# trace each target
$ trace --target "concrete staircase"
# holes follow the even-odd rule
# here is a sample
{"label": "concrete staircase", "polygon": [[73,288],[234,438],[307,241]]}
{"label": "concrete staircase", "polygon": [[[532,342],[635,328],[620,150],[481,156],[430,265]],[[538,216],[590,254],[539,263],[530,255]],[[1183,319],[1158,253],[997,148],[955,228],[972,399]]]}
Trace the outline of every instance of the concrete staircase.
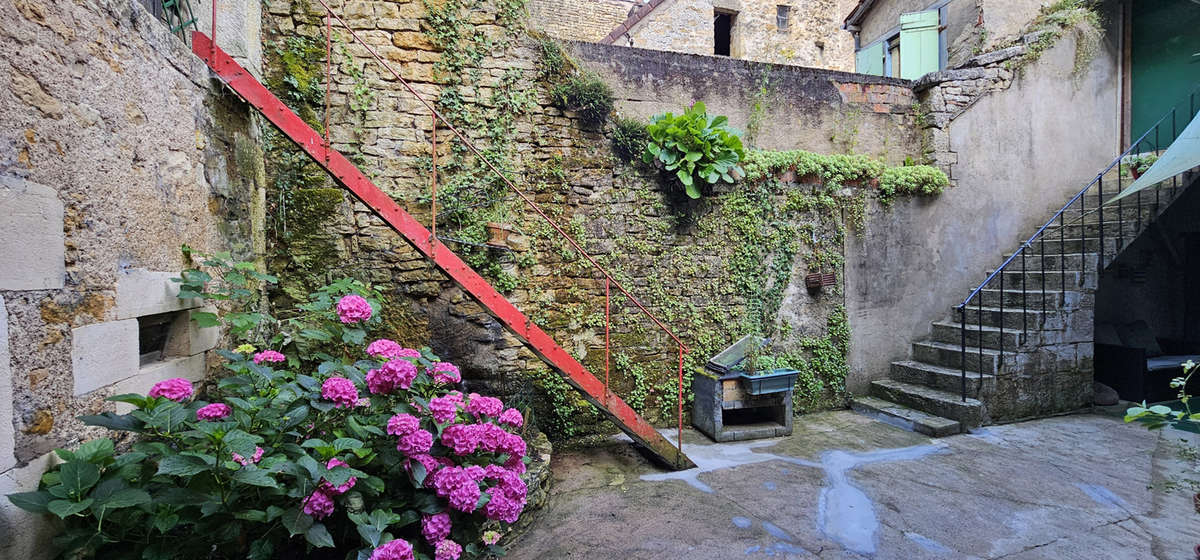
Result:
{"label": "concrete staircase", "polygon": [[[1144,229],[1173,198],[1173,190],[1164,188],[1157,199],[1152,191],[1137,200],[1125,199],[1121,208],[1105,207],[1103,225],[1096,209],[1101,197],[1089,192],[1063,213],[1063,226],[1056,222],[1000,273],[960,312],[953,308],[948,318],[932,322],[929,338],[912,343],[910,359],[892,362],[888,378],[872,382],[869,395],[852,399],[853,409],[920,433],[936,437],[960,433],[977,426],[1081,408],[1091,403],[1093,307],[1101,251],[1107,264]],[[1109,188],[1104,200],[1116,195],[1116,170],[1103,178]]]}

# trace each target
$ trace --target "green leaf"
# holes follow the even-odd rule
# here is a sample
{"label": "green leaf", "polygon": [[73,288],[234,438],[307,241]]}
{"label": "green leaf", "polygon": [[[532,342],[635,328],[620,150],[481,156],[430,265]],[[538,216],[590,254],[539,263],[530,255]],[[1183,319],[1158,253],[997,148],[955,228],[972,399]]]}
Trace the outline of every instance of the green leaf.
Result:
{"label": "green leaf", "polygon": [[238,429],[234,429],[226,434],[222,441],[229,449],[232,453],[236,453],[244,457],[248,457],[253,456],[256,451],[257,444],[263,439]]}
{"label": "green leaf", "polygon": [[50,501],[47,505],[47,509],[55,515],[61,518],[65,518],[79,513],[88,509],[94,501],[90,498],[77,502],[65,500],[56,500]]}
{"label": "green leaf", "polygon": [[177,526],[180,519],[179,515],[169,511],[170,510],[159,510],[156,514],[153,523],[155,529],[164,534]]}
{"label": "green leaf", "polygon": [[685,187],[685,191],[688,196],[693,199],[699,199],[702,195],[698,188],[694,185],[688,185]]}
{"label": "green leaf", "polygon": [[685,160],[692,162],[696,162],[700,160],[704,155],[700,152],[693,151],[689,152],[685,155]]}
{"label": "green leaf", "polygon": [[83,443],[75,452],[76,459],[88,462],[95,462],[100,459],[104,459],[112,457],[114,450],[113,442],[109,439],[105,438],[100,438]]}
{"label": "green leaf", "polygon": [[61,465],[60,472],[61,482],[64,488],[70,496],[77,497],[81,496],[99,481],[100,473],[98,466],[78,460],[74,460]]}
{"label": "green leaf", "polygon": [[338,451],[342,451],[364,447],[364,443],[358,439],[350,438],[339,438],[333,442],[333,447]]}
{"label": "green leaf", "polygon": [[335,546],[332,538],[325,526],[321,523],[314,523],[305,533],[305,539],[315,547],[322,548],[331,548]]}
{"label": "green leaf", "polygon": [[91,426],[97,426],[119,431],[143,432],[144,422],[128,414],[124,415],[120,415],[110,412],[104,412],[99,415],[87,415],[76,417],[85,424]]}
{"label": "green leaf", "polygon": [[373,526],[365,524],[358,524],[356,528],[362,539],[373,547],[377,547],[382,534],[382,530]]}
{"label": "green leaf", "polygon": [[127,488],[118,491],[97,503],[94,509],[101,510],[107,510],[118,509],[142,505],[151,501],[151,497],[145,490],[134,488]]}
{"label": "green leaf", "polygon": [[159,464],[157,474],[180,476],[192,476],[208,469],[209,467],[204,461],[196,457],[183,455],[172,455],[164,458]]}
{"label": "green leaf", "polygon": [[34,491],[10,494],[6,495],[10,502],[21,509],[35,513],[48,513],[47,504],[52,500],[52,496],[46,491]]}
{"label": "green leaf", "polygon": [[220,326],[221,322],[217,314],[209,312],[199,311],[192,311],[190,314],[192,320],[196,323],[198,328],[207,328]]}
{"label": "green leaf", "polygon": [[281,520],[284,526],[292,536],[305,533],[309,528],[313,526],[314,522],[312,517],[302,512],[299,507],[294,507],[289,509],[282,515]]}
{"label": "green leaf", "polygon": [[245,466],[234,473],[233,479],[242,483],[255,486],[273,488],[277,488],[278,484],[271,475],[270,471],[250,466]]}
{"label": "green leaf", "polygon": [[[690,188],[693,184],[693,179],[691,175],[683,169],[679,169],[676,174],[678,178],[683,185]],[[692,198],[699,198],[696,196]]]}

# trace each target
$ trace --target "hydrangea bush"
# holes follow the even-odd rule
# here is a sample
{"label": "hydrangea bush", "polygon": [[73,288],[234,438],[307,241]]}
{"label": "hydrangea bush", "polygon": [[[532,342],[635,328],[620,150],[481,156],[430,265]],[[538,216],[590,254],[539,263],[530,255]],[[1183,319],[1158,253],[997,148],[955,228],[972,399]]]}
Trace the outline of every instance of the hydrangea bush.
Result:
{"label": "hydrangea bush", "polygon": [[[522,415],[495,398],[460,391],[459,369],[424,350],[410,349],[386,338],[368,342],[370,330],[380,326],[378,292],[348,279],[320,290],[292,316],[281,321],[260,312],[249,328],[240,329],[244,340],[259,339],[222,353],[227,371],[208,391],[200,391],[184,378],[158,382],[146,395],[126,394],[109,399],[133,406],[131,413],[82,417],[86,423],[137,434],[129,449],[117,452],[111,439],[90,440],[75,451],[57,450],[64,463],[45,474],[37,491],[8,496],[17,507],[61,517],[66,528],[56,541],[66,558],[346,558],[350,560],[451,560],[503,553],[496,545],[500,525],[517,521],[525,504],[526,443],[520,434]],[[205,273],[190,272],[193,282],[184,274],[184,296],[217,298],[230,292]],[[210,256],[205,262],[235,276],[234,282],[274,281]]]}

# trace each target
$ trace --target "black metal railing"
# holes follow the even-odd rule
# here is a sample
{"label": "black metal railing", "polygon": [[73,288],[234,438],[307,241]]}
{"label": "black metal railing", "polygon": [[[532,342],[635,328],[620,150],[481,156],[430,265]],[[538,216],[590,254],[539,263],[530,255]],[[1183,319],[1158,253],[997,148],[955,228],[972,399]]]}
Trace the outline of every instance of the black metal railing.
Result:
{"label": "black metal railing", "polygon": [[[1103,204],[1135,180],[1140,163],[1151,154],[1157,157],[1166,146],[1159,143],[1161,137],[1174,140],[1200,109],[1200,88],[1197,88],[1183,101],[1161,117],[1156,123],[1119,155],[1017,249],[957,306],[960,331],[961,396],[964,402],[968,395],[967,335],[972,328],[967,315],[973,304],[975,311],[978,382],[975,397],[981,392],[985,370],[985,320],[984,291],[995,285],[998,289],[998,309],[994,308],[998,330],[993,375],[999,375],[1003,367],[1005,354],[1006,306],[1005,275],[1019,270],[1021,320],[1019,329],[1014,324],[1009,333],[1022,333],[1014,338],[1014,346],[1019,347],[1028,339],[1030,314],[1028,277],[1030,272],[1038,272],[1039,285],[1032,288],[1034,294],[1040,293],[1041,321],[1045,322],[1047,294],[1047,259],[1054,255],[1045,251],[1047,240],[1053,243],[1056,232],[1058,241],[1057,262],[1059,281],[1058,303],[1065,306],[1068,273],[1074,273],[1076,266],[1067,267],[1067,256],[1075,254],[1066,250],[1067,242],[1077,243],[1079,259],[1077,284],[1083,283],[1089,264],[1094,264],[1099,274],[1125,246],[1127,225],[1132,226],[1128,238],[1131,242],[1177,195],[1184,175],[1194,172],[1196,168],[1174,176],[1169,181],[1170,193],[1163,197],[1168,181],[1162,181],[1153,188],[1153,201],[1143,201],[1144,190],[1116,202],[1113,208]],[[1106,209],[1111,214],[1115,209],[1116,245],[1112,257],[1106,261]],[[1088,240],[1096,241],[1098,258],[1094,263],[1088,262]],[[1032,271],[1027,268],[1028,252],[1037,250],[1038,268]],[[1134,222],[1126,224],[1126,200],[1134,207]],[[1093,214],[1097,215],[1095,232],[1089,235],[1087,217]],[[1115,189],[1111,176],[1106,197],[1105,176],[1117,169]],[[1066,231],[1077,225],[1078,237],[1067,238]],[[1143,221],[1143,213],[1151,207],[1149,219]],[[1094,206],[1089,210],[1089,197],[1094,197]],[[1078,215],[1068,219],[1076,208]]]}

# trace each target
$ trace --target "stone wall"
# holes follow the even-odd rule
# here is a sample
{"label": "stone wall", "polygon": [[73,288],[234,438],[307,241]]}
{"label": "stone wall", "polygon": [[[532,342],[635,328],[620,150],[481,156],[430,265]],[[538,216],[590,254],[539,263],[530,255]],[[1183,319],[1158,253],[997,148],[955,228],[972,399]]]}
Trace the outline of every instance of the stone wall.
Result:
{"label": "stone wall", "polygon": [[[1108,29],[1093,57],[1081,66],[1076,55],[1078,35],[1068,28],[1058,42],[1031,62],[1020,58],[1036,37],[1010,48],[976,56],[957,68],[925,76],[917,85],[930,159],[947,171],[955,185],[934,204],[916,202],[898,205],[892,212],[872,213],[867,233],[848,245],[847,297],[851,323],[855,325],[850,390],[862,391],[870,381],[884,376],[890,361],[907,358],[910,343],[928,334],[930,321],[949,317],[950,309],[986,278],[986,274],[1057,211],[1120,151],[1119,93],[1117,75],[1118,50],[1114,30]],[[1090,351],[1080,359],[1090,370]]]}
{"label": "stone wall", "polygon": [[[595,42],[615,31],[613,44],[647,49],[706,55],[714,54],[714,9],[736,14],[731,35],[731,56],[738,59],[850,71],[854,65],[854,45],[852,36],[841,28],[841,20],[855,5],[855,0],[806,0],[802,2],[777,0],[667,0],[641,7],[644,17],[614,18],[618,4],[624,4],[627,14],[635,3],[612,0],[601,2],[563,2],[559,0],[531,0],[529,6],[533,27],[559,39]],[[777,24],[777,5],[791,7],[788,26],[782,30]],[[599,21],[612,22],[600,37],[592,36]],[[578,22],[578,26],[568,25],[562,22]]]}
{"label": "stone wall", "polygon": [[[122,1],[50,2],[19,0],[5,3],[0,13],[0,205],[7,212],[0,224],[0,444],[0,494],[34,489],[55,447],[70,447],[103,431],[84,427],[75,416],[116,409],[103,398],[120,393],[146,391],[154,381],[175,376],[201,379],[219,332],[196,329],[186,316],[193,303],[177,300],[170,278],[184,266],[180,245],[252,255],[261,246],[261,159],[255,127],[243,103],[209,80],[208,68],[139,3]],[[41,517],[27,514],[0,499],[0,558],[49,558],[54,550],[44,540],[53,529]],[[166,358],[142,364],[139,353],[139,317],[173,312]]]}
{"label": "stone wall", "polygon": [[527,4],[530,17],[530,24],[540,32],[557,39],[596,42],[603,40],[611,31],[624,22],[634,8],[642,4],[639,0],[596,0],[585,2],[574,0],[532,0]]}
{"label": "stone wall", "polygon": [[[778,352],[842,351],[828,333],[844,301],[840,286],[809,294],[801,279],[809,270],[839,272],[845,228],[838,200],[863,200],[863,186],[846,188],[817,203],[824,186],[807,178],[720,189],[701,203],[684,204],[664,192],[657,173],[615,159],[607,132],[552,106],[538,41],[509,32],[520,27],[498,20],[507,12],[479,2],[460,2],[461,13],[475,14],[470,27],[433,29],[440,36],[467,38],[482,29],[493,49],[457,74],[444,74],[475,43],[437,43],[412,29],[429,29],[429,20],[384,17],[388,11],[419,15],[419,2],[356,2],[350,23],[391,59],[419,93],[434,100],[513,176],[517,185],[578,239],[693,350],[686,356],[687,376],[716,352],[750,330],[776,331]],[[763,75],[774,83],[759,112],[759,144],[777,148],[837,151],[840,144],[900,161],[920,149],[912,130],[912,96],[907,82],[828,71],[574,42],[570,47],[580,65],[596,71],[616,90],[618,113],[639,117],[665,109],[679,111],[699,99],[740,126],[749,124]],[[383,286],[403,311],[394,336],[407,345],[430,344],[443,358],[462,365],[469,387],[535,406],[538,424],[560,436],[605,429],[567,386],[360,204],[335,204],[322,217],[322,227],[301,244],[292,230],[274,237],[272,269],[289,281],[277,298],[300,297],[319,282],[350,274]],[[478,169],[443,128],[439,128],[439,235],[595,374],[604,372],[604,285],[599,276],[542,222]],[[431,116],[410,94],[372,63],[356,45],[334,58],[333,138],[336,147],[360,160],[362,168],[424,223],[429,222]],[[624,298],[614,298],[611,376],[615,391],[654,420],[673,419],[678,349]],[[269,7],[268,44],[275,45],[293,32],[312,35],[320,29],[300,3],[274,2]],[[841,356],[830,356],[829,378],[811,379],[799,401],[800,411],[842,404]],[[481,243],[483,221],[508,222],[518,231],[510,253],[459,242]],[[331,185],[276,181],[271,201],[316,193]],[[358,83],[369,83],[373,94],[363,112],[347,108]],[[268,59],[268,83],[288,64],[282,56]],[[290,211],[277,203],[271,217],[279,232]],[[294,176],[281,166],[277,178]]]}
{"label": "stone wall", "polygon": [[820,153],[866,153],[896,164],[918,151],[921,139],[912,125],[914,97],[910,81],[811,68],[737,60],[721,57],[669,53],[585,43],[571,43],[570,50],[587,69],[597,73],[613,88],[620,114],[644,119],[669,111],[675,112],[695,101],[703,101],[712,113],[728,116],[733,127],[748,134],[749,144],[758,148],[777,150],[803,149]]}

